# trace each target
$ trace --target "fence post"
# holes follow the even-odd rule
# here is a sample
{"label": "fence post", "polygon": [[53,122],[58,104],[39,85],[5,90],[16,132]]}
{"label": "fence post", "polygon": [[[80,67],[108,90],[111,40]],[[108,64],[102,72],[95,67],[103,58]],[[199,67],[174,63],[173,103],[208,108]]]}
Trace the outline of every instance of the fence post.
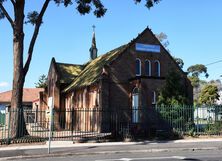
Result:
{"label": "fence post", "polygon": [[200,108],[196,107],[197,111],[197,117],[196,115],[197,119],[196,123],[197,121],[197,134],[199,134],[199,113],[198,109]]}
{"label": "fence post", "polygon": [[71,111],[71,127],[72,137],[72,141],[74,141],[73,135],[74,129],[74,106]]}
{"label": "fence post", "polygon": [[10,117],[11,113],[8,107],[8,120],[7,125],[8,123],[7,136],[7,144],[10,144],[10,138],[9,140],[10,134]]}
{"label": "fence post", "polygon": [[53,135],[52,136],[53,131],[52,133],[53,129],[53,122],[54,118],[53,120],[54,114],[54,109],[52,108],[50,108],[50,122],[49,126],[50,124],[49,131],[49,138],[48,145],[49,143],[48,150],[49,155],[51,151],[51,142]]}

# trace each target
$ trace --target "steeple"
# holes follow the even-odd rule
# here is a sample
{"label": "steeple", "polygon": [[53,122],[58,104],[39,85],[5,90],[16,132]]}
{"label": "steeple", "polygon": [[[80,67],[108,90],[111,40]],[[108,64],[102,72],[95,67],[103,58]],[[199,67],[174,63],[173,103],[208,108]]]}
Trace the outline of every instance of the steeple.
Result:
{"label": "steeple", "polygon": [[91,26],[93,27],[93,34],[91,48],[89,49],[90,53],[90,57],[92,61],[93,60],[97,58],[97,54],[98,50],[96,46],[96,42],[95,31],[95,25]]}

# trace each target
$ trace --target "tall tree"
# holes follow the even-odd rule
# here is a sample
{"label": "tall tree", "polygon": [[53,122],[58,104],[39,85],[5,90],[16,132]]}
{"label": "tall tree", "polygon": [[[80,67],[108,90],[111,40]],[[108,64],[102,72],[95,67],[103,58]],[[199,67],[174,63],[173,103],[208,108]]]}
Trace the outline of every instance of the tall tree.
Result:
{"label": "tall tree", "polygon": [[199,102],[202,104],[208,105],[212,105],[215,104],[216,101],[219,100],[220,95],[218,93],[218,89],[216,85],[214,84],[209,84],[205,85],[201,91],[199,99]]}
{"label": "tall tree", "polygon": [[205,65],[201,64],[195,64],[197,65],[193,65],[189,67],[188,68],[187,70],[190,75],[191,73],[191,76],[198,77],[201,75],[199,74],[205,74],[205,77],[208,78],[209,74],[207,72],[207,67]]}
{"label": "tall tree", "polygon": [[201,90],[202,87],[206,84],[207,84],[207,82],[203,80],[200,79],[200,75],[203,74],[204,74],[204,75],[207,79],[209,75],[207,71],[207,67],[205,65],[201,64],[195,64],[197,65],[193,65],[189,67],[188,67],[187,71],[189,75],[189,77],[188,77],[191,82],[191,83],[194,88],[194,100],[195,104],[199,104],[200,103],[199,101],[199,97]]}
{"label": "tall tree", "polygon": [[39,82],[35,83],[35,87],[38,88],[45,88],[47,85],[47,76],[43,74],[43,75],[40,76],[38,81]]}
{"label": "tall tree", "polygon": [[[12,88],[11,109],[19,109],[20,113],[16,113],[12,116],[11,125],[12,137],[19,137],[24,136],[28,132],[25,130],[19,131],[19,129],[25,128],[22,103],[23,89],[25,78],[29,69],[33,53],[34,48],[39,32],[41,26],[43,21],[43,18],[48,7],[53,2],[57,5],[64,5],[65,7],[72,6],[74,3],[77,7],[76,8],[79,13],[83,15],[90,13],[93,10],[94,15],[97,17],[101,17],[105,14],[107,10],[104,6],[101,0],[44,0],[41,8],[39,12],[35,11],[34,6],[33,7],[33,11],[29,12],[30,13],[25,13],[26,0],[0,0],[0,19],[6,18],[10,24],[13,32],[13,83]],[[24,51],[24,39],[25,35],[24,30],[24,23],[29,23],[33,25],[34,29],[33,34],[29,43],[28,50],[27,52]],[[145,6],[150,9],[154,4],[159,2],[161,0],[145,0]],[[5,7],[5,3],[11,3],[12,9],[11,11],[7,11]],[[24,64],[23,60],[24,52],[28,54],[27,59]],[[141,0],[133,0],[137,3],[141,3]],[[13,13],[14,17],[11,16],[10,13]],[[25,20],[25,15],[27,15],[27,20]]]}
{"label": "tall tree", "polygon": [[170,105],[168,106],[175,105],[186,105],[187,103],[187,98],[185,95],[185,88],[183,84],[182,83],[181,76],[173,69],[169,71],[166,77],[166,81],[164,86],[160,89],[159,93],[158,100],[157,104],[160,105]]}
{"label": "tall tree", "polygon": [[[170,44],[168,40],[168,36],[163,32],[162,32],[158,34],[155,34],[155,35],[160,42],[166,49],[170,54],[170,50],[168,48],[169,44]],[[178,65],[181,69],[183,68],[184,64],[183,60],[180,58],[175,57],[173,56],[174,59]]]}

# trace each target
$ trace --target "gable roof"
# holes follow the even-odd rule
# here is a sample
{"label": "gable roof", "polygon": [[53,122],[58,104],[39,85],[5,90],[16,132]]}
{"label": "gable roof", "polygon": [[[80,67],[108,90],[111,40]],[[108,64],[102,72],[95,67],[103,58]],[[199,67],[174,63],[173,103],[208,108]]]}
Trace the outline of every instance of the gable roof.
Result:
{"label": "gable roof", "polygon": [[102,72],[104,65],[106,65],[113,61],[114,59],[118,57],[118,55],[129,45],[123,45],[105,54],[100,56],[95,59],[88,62],[86,66],[81,72],[77,78],[66,88],[62,91],[65,92],[72,90],[74,88],[76,88],[90,85],[96,82],[100,76]]}
{"label": "gable roof", "polygon": [[[39,92],[44,91],[44,89],[42,88],[24,88],[23,91],[23,103],[30,103],[39,98]],[[0,103],[9,103],[11,102],[12,90],[11,90],[9,91],[8,91],[0,93]]]}
{"label": "gable roof", "polygon": [[91,61],[89,61],[86,65],[85,63],[85,67],[74,80],[71,84],[64,89],[63,92],[67,92],[75,88],[79,88],[81,87],[88,86],[96,82],[99,78],[102,72],[104,66],[110,64],[120,56],[123,52],[137,41],[144,33],[149,32],[154,36],[157,42],[159,42],[159,44],[166,52],[170,58],[175,64],[182,73],[186,75],[185,73],[179,66],[171,55],[159,41],[149,27],[147,27],[144,31],[139,34],[138,35],[137,37],[132,40],[127,44],[119,47],[113,50],[112,50],[105,54]]}
{"label": "gable roof", "polygon": [[79,75],[83,68],[83,65],[70,64],[60,63],[56,62],[56,66],[57,70],[59,73],[60,79],[60,83],[69,83],[73,81],[75,77],[76,78]]}

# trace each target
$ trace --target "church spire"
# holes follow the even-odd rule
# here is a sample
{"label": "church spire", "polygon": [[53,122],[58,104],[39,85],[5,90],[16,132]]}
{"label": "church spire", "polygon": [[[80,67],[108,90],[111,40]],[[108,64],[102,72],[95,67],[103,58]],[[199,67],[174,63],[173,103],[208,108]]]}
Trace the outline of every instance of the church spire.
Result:
{"label": "church spire", "polygon": [[93,27],[93,34],[91,48],[89,49],[90,53],[90,56],[91,60],[96,59],[97,58],[97,54],[98,50],[96,46],[96,42],[95,31],[95,25],[91,26]]}

